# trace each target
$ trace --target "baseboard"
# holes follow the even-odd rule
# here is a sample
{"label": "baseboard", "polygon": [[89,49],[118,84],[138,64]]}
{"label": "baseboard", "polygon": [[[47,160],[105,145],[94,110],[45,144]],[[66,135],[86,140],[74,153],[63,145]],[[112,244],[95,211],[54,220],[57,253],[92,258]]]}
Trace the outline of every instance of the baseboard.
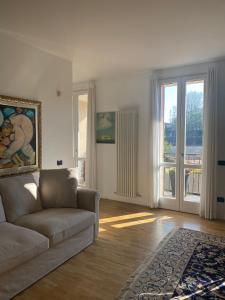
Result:
{"label": "baseboard", "polygon": [[134,198],[129,198],[117,195],[116,193],[115,193],[111,195],[103,194],[102,193],[101,198],[109,200],[112,200],[126,203],[135,204],[147,207],[148,205],[147,201],[146,201],[141,197],[138,196]]}

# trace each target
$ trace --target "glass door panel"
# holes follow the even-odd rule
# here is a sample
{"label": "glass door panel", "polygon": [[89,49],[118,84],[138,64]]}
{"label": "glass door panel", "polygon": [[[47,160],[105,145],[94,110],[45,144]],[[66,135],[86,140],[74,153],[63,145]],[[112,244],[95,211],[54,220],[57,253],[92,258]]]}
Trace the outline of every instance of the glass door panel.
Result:
{"label": "glass door panel", "polygon": [[162,134],[162,140],[163,142],[161,146],[161,162],[165,162],[176,163],[176,146],[177,124],[177,83],[170,83],[162,85],[161,90],[161,102],[162,114],[161,118]]}
{"label": "glass door panel", "polygon": [[176,167],[161,167],[160,170],[160,180],[162,184],[161,185],[160,196],[166,198],[176,198]]}
{"label": "glass door panel", "polygon": [[160,207],[194,213],[198,213],[199,208],[202,178],[202,164],[203,142],[203,118],[204,96],[204,78],[183,78],[176,81],[161,82],[161,110],[160,143]]}
{"label": "glass door panel", "polygon": [[200,196],[202,180],[202,171],[201,169],[191,168],[185,168],[184,171],[184,201],[186,201],[196,203],[200,203]]}
{"label": "glass door panel", "polygon": [[179,187],[177,173],[177,129],[178,125],[177,122],[178,118],[177,114],[178,110],[178,82],[164,82],[161,86],[161,117],[160,150],[160,197],[163,207],[167,208],[178,209],[178,198],[177,196]]}
{"label": "glass door panel", "polygon": [[186,99],[185,122],[185,164],[189,164],[202,165],[202,148],[203,126],[203,114],[204,92],[204,81],[203,80],[199,81],[190,81],[186,82]]}
{"label": "glass door panel", "polygon": [[202,167],[203,133],[203,117],[204,95],[204,80],[191,80],[185,82],[185,133],[184,156],[184,188],[184,202],[191,202],[191,206],[195,206],[194,203],[200,204],[200,199],[202,176]]}

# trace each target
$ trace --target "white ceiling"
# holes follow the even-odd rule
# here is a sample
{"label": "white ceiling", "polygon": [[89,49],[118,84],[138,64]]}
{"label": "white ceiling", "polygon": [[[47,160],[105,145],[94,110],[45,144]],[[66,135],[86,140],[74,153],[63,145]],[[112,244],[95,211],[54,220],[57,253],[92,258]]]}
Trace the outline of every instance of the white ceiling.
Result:
{"label": "white ceiling", "polygon": [[225,0],[37,0],[0,0],[0,30],[6,32],[47,51],[72,60],[74,81],[81,81],[111,76],[119,73],[140,71],[155,68],[161,68],[205,61],[217,57],[225,56]]}

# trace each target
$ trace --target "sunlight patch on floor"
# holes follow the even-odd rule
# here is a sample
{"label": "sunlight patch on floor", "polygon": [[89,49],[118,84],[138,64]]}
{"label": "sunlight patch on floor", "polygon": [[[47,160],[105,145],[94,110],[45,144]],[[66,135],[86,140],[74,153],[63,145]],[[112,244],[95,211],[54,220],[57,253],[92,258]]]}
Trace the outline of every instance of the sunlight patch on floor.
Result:
{"label": "sunlight patch on floor", "polygon": [[138,225],[142,224],[155,222],[154,221],[158,218],[148,218],[150,219],[145,219],[139,220],[123,223],[111,225],[111,227],[116,228],[124,228]]}
{"label": "sunlight patch on floor", "polygon": [[120,221],[133,219],[137,218],[150,216],[154,215],[153,213],[143,212],[139,213],[137,213],[124,215],[113,217],[106,218],[102,219],[100,219],[100,224],[104,224],[109,223]]}
{"label": "sunlight patch on floor", "polygon": [[99,221],[101,225],[100,232],[107,232],[107,227],[106,229],[101,226],[105,225],[115,229],[119,229],[140,225],[145,224],[152,223],[156,221],[166,221],[172,219],[173,219],[173,217],[166,215],[157,217],[153,217],[155,214],[151,212],[145,212],[142,212],[127,214],[116,216],[111,217],[103,218]]}
{"label": "sunlight patch on floor", "polygon": [[171,219],[173,218],[168,216],[164,216],[158,219],[161,220],[166,220]]}

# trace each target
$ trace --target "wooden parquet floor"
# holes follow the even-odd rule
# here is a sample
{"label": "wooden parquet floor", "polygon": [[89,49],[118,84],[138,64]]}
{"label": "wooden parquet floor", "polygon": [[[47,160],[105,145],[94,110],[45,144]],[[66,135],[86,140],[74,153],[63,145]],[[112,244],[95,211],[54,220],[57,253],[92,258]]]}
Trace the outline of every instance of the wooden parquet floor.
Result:
{"label": "wooden parquet floor", "polygon": [[159,209],[152,210],[140,206],[108,200],[101,200],[100,209],[101,227],[98,240],[92,245],[71,259],[26,290],[13,299],[18,300],[84,300],[94,299],[97,300],[108,300],[115,299],[119,291],[129,276],[140,264],[145,258],[171,230],[177,226],[225,236],[225,222],[221,221],[207,221],[195,215]]}

